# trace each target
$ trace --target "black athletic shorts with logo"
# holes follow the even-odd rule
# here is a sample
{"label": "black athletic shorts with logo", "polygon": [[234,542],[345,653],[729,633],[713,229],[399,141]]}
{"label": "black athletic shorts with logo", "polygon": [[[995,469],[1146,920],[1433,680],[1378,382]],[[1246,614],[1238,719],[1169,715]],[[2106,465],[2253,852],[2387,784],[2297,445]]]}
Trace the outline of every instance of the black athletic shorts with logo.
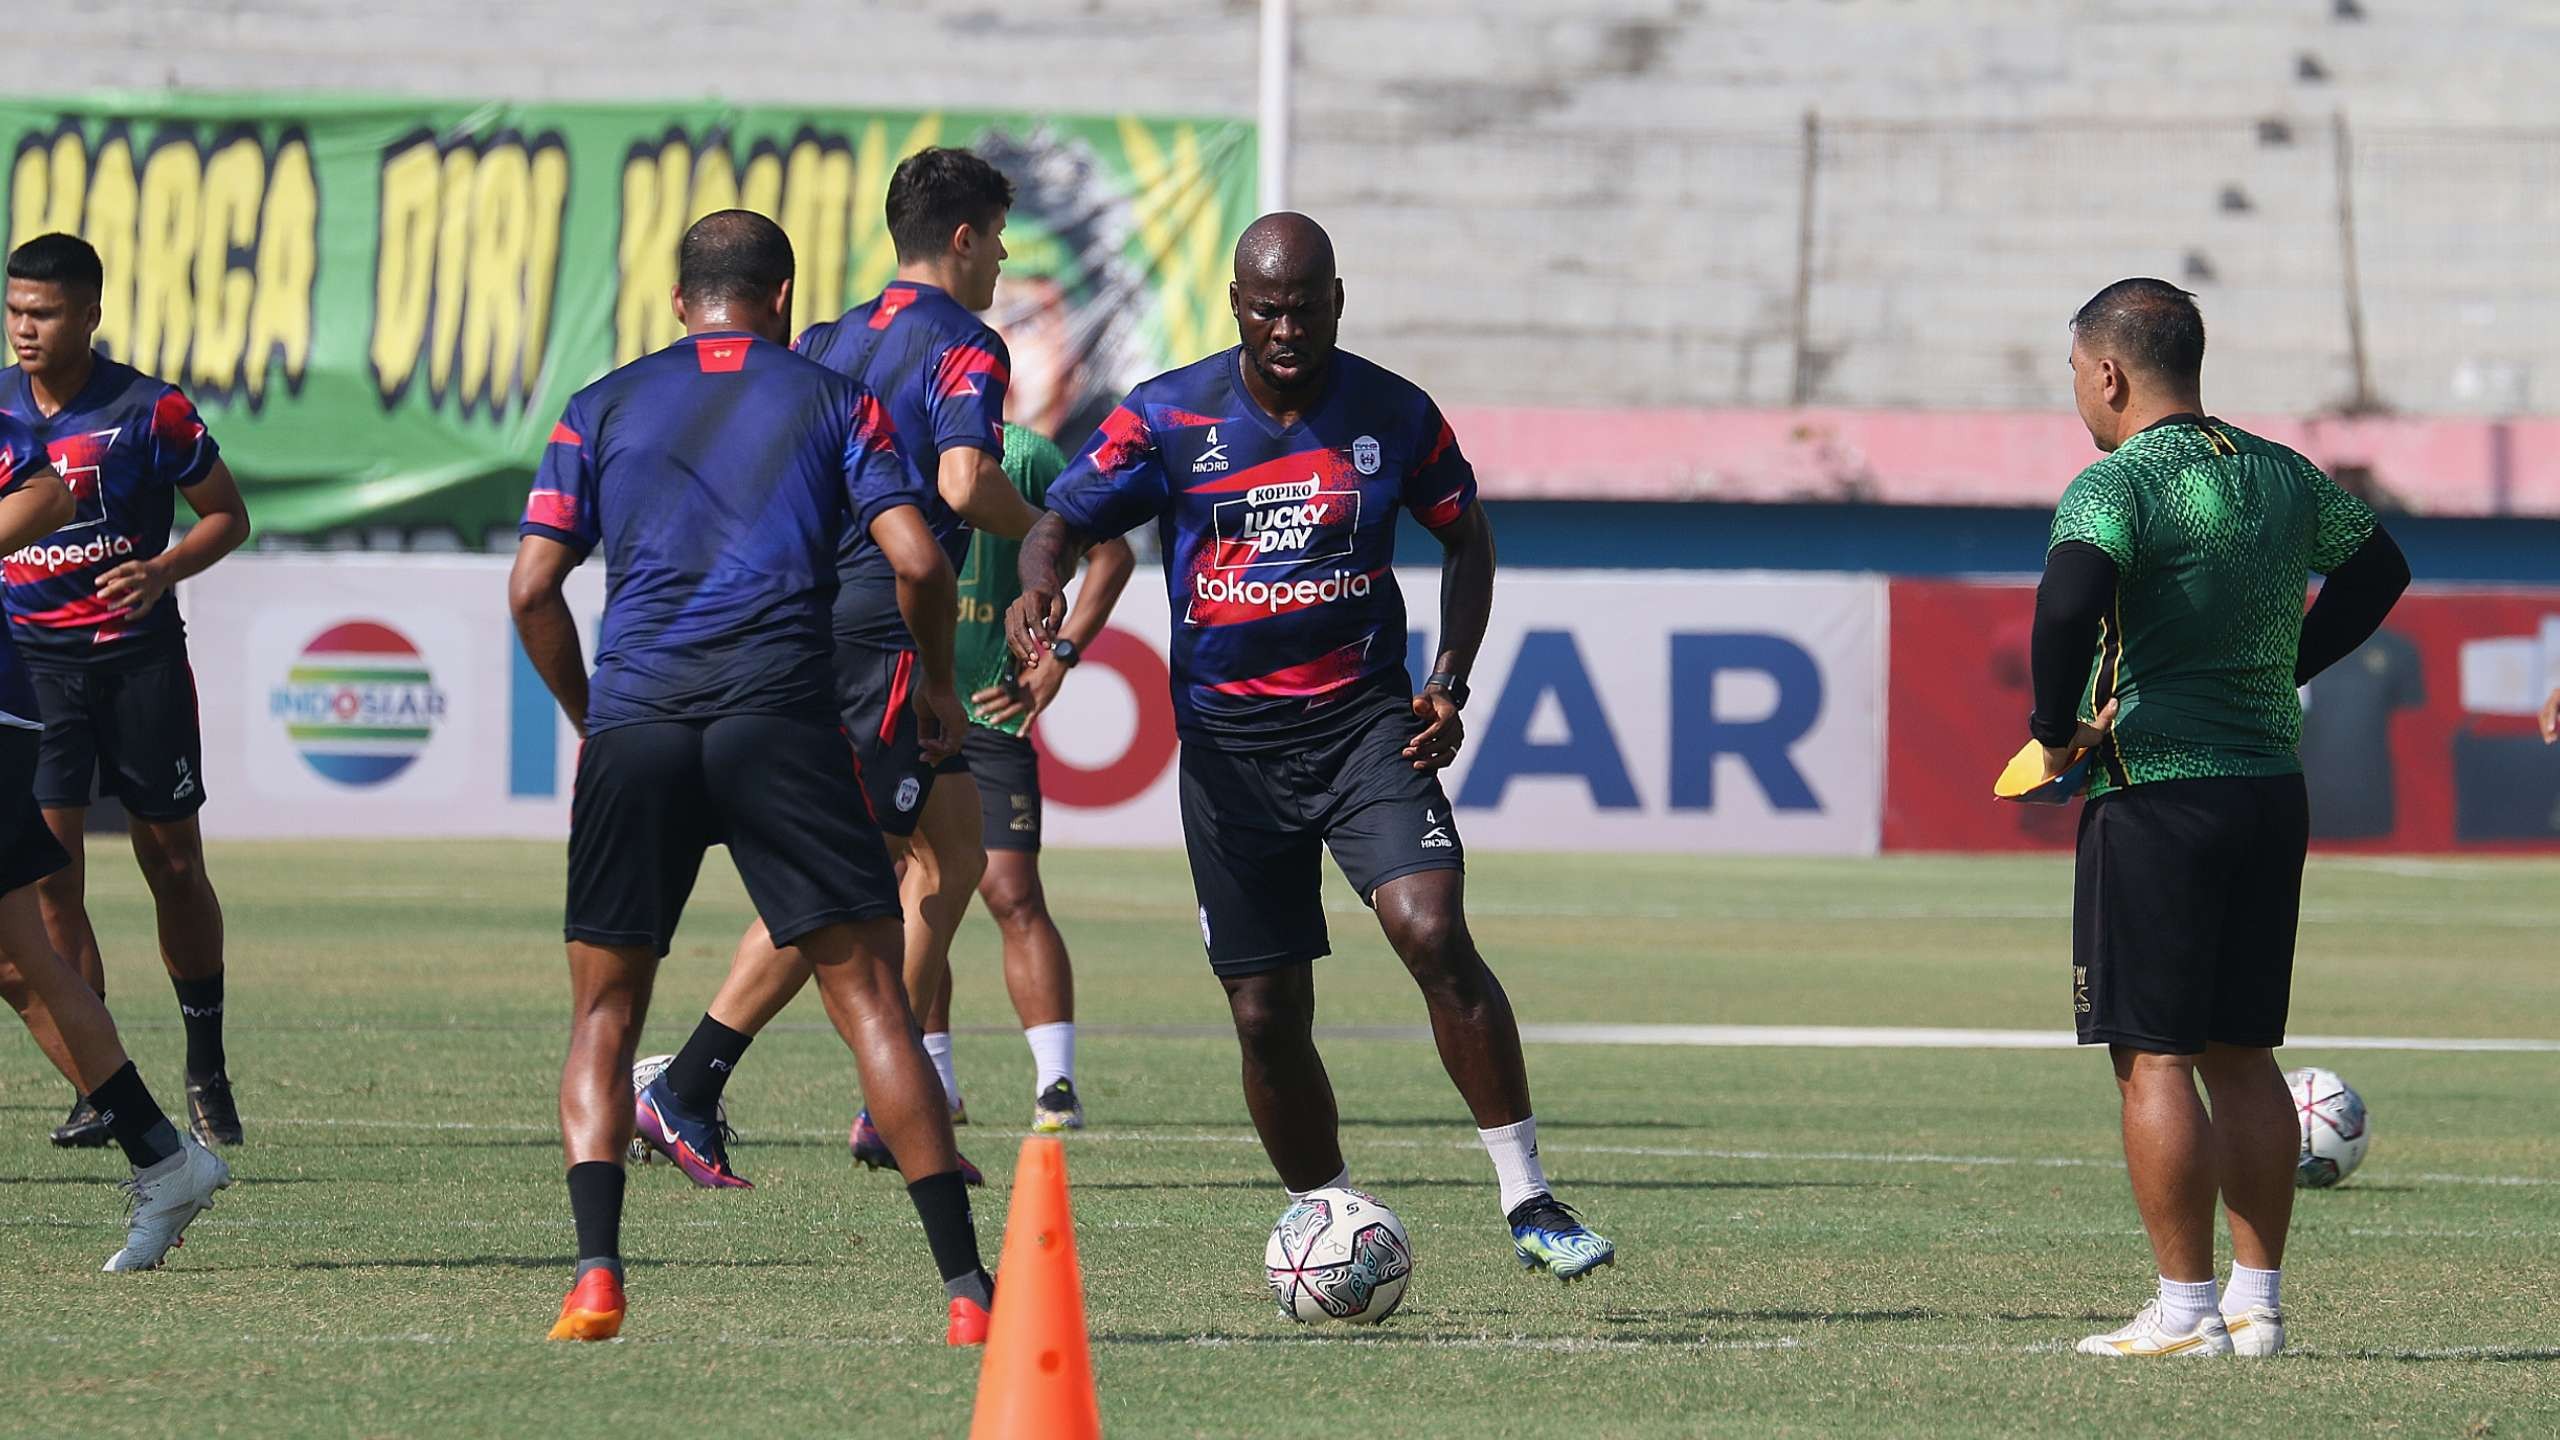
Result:
{"label": "black athletic shorts with logo", "polygon": [[0,895],[8,894],[53,874],[69,862],[45,821],[33,790],[42,740],[37,730],[0,722]]}
{"label": "black athletic shorts with logo", "polygon": [[843,736],[821,721],[766,714],[626,724],[592,735],[582,748],[572,799],[566,939],[666,953],[707,848],[725,843],[750,896],[776,942],[786,946],[827,925],[900,914],[896,876],[879,833],[863,816],[853,758]]}
{"label": "black athletic shorts with logo", "polygon": [[2304,780],[2291,776],[2145,782],[2087,801],[2079,825],[2074,919],[2073,992],[2079,1041],[2165,1054],[2201,1054],[2209,1042],[2242,1047],[2281,1046],[2285,1033],[2309,824]]}
{"label": "black athletic shorts with logo", "polygon": [[204,803],[201,731],[193,669],[182,653],[126,665],[62,668],[28,667],[45,727],[34,793],[46,809],[86,809],[99,794],[112,794],[130,815],[150,821],[176,821],[195,815]]}
{"label": "black athletic shorts with logo", "polygon": [[1205,942],[1212,967],[1221,976],[1251,975],[1328,955],[1329,939],[1322,905],[1321,854],[1327,849],[1364,902],[1373,904],[1377,890],[1394,879],[1424,870],[1463,868],[1463,849],[1437,774],[1416,770],[1400,752],[1421,726],[1405,703],[1361,700],[1376,713],[1336,735],[1298,747],[1256,751],[1224,750],[1208,739],[1186,736],[1180,750],[1180,806]]}
{"label": "black athletic shorts with logo", "polygon": [[1029,739],[973,724],[964,739],[962,755],[978,789],[983,823],[983,845],[986,850],[1037,853],[1041,848],[1043,805],[1037,751]]}
{"label": "black athletic shorts with logo", "polygon": [[965,751],[932,765],[923,759],[913,695],[920,680],[917,656],[913,650],[891,650],[839,641],[835,650],[835,673],[841,720],[859,762],[862,796],[881,832],[902,837],[913,836],[937,775],[968,773]]}

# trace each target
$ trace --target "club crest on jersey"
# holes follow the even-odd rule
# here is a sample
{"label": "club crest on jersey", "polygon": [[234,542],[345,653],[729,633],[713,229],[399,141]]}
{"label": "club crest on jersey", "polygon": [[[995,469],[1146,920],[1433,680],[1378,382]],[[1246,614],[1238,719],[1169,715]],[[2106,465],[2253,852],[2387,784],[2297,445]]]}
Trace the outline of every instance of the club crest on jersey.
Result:
{"label": "club crest on jersey", "polygon": [[1353,464],[1358,473],[1364,476],[1375,475],[1381,467],[1381,444],[1375,437],[1364,435],[1355,440],[1351,448]]}
{"label": "club crest on jersey", "polygon": [[921,798],[921,782],[913,775],[902,778],[895,793],[894,802],[897,809],[901,813],[913,811]]}
{"label": "club crest on jersey", "polygon": [[1213,425],[1208,430],[1204,448],[1192,463],[1192,474],[1222,473],[1230,469],[1230,463],[1226,455],[1226,448],[1219,437],[1218,427]]}

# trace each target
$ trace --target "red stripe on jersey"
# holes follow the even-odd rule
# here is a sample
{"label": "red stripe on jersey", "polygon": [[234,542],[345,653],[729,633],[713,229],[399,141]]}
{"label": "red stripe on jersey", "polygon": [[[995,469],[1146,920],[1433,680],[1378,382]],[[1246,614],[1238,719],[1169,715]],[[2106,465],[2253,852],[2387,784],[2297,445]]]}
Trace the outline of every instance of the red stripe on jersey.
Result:
{"label": "red stripe on jersey", "polygon": [[919,292],[912,287],[892,286],[883,291],[867,323],[867,329],[886,330],[902,311],[914,302]]}
{"label": "red stripe on jersey", "polygon": [[85,628],[98,625],[123,613],[94,595],[88,595],[51,610],[20,613],[12,618],[37,627],[51,629]]}
{"label": "red stripe on jersey", "polygon": [[1242,493],[1266,485],[1298,483],[1310,480],[1321,482],[1342,481],[1357,487],[1357,473],[1343,456],[1328,449],[1313,448],[1279,457],[1189,485],[1185,489],[1192,494]]}
{"label": "red stripe on jersey", "polygon": [[906,649],[900,652],[894,668],[890,692],[885,708],[879,738],[884,745],[891,742],[899,721],[905,713],[909,699],[916,652]]}
{"label": "red stripe on jersey", "polygon": [[1439,530],[1456,521],[1466,509],[1463,491],[1452,494],[1439,501],[1413,511],[1416,520],[1428,529]]}
{"label": "red stripe on jersey", "polygon": [[162,441],[189,446],[204,437],[206,430],[195,408],[182,392],[173,387],[160,396],[154,407],[153,431]]}
{"label": "red stripe on jersey", "polygon": [[1193,427],[1223,425],[1231,422],[1224,417],[1206,416],[1175,408],[1167,411],[1164,417],[1168,424],[1175,427]]}
{"label": "red stripe on jersey", "polygon": [[696,353],[699,370],[704,373],[730,373],[742,371],[750,342],[740,339],[696,341]]}
{"label": "red stripe on jersey", "polygon": [[557,422],[549,438],[549,443],[555,444],[584,445],[583,437],[566,425],[565,421]]}
{"label": "red stripe on jersey", "polygon": [[524,518],[527,522],[570,533],[576,533],[579,509],[577,496],[555,491],[535,491],[530,494]]}
{"label": "red stripe on jersey", "polygon": [[1099,438],[1092,452],[1094,466],[1106,475],[1126,468],[1152,441],[1142,416],[1124,406],[1114,409],[1097,428]]}
{"label": "red stripe on jersey", "polygon": [[858,396],[852,417],[856,447],[868,453],[879,453],[893,449],[896,433],[895,420],[874,394],[866,391]]}
{"label": "red stripe on jersey", "polygon": [[1324,695],[1357,681],[1366,669],[1367,640],[1310,661],[1262,676],[1225,682],[1205,687],[1217,693],[1242,697],[1267,698],[1297,698]]}
{"label": "red stripe on jersey", "polygon": [[1000,384],[1010,384],[1009,367],[990,352],[973,345],[954,346],[946,353],[940,367],[938,378],[941,398],[984,393],[978,377],[991,376]]}
{"label": "red stripe on jersey", "polygon": [[1454,433],[1444,419],[1440,425],[1434,442],[1421,464],[1426,467],[1440,460],[1454,445]]}

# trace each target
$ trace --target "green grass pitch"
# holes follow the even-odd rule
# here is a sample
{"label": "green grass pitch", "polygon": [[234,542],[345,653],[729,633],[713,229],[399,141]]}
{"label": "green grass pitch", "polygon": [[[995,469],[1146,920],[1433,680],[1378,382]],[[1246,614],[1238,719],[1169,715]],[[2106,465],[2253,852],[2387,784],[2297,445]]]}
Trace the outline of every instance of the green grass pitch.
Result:
{"label": "green grass pitch", "polygon": [[[1531,1046],[1546,1156],[1562,1192],[1623,1247],[1620,1266],[1570,1290],[1515,1268],[1483,1155],[1426,1041],[1342,1035],[1328,1043],[1355,1180],[1395,1205],[1414,1235],[1419,1270],[1402,1312],[1377,1332],[1306,1331],[1277,1318],[1257,1258],[1282,1199],[1250,1134],[1178,855],[1056,853],[1050,887],[1079,964],[1082,1079],[1094,1128],[1069,1146],[1105,1427],[1114,1436],[2258,1435],[2533,1436],[2560,1433],[2560,1054],[2288,1051],[2343,1072],[2372,1103],[2378,1136],[2364,1171],[2341,1190],[2303,1196],[2286,1290],[2296,1353],[2274,1363],[2116,1364],[2064,1354],[2071,1339],[2129,1315],[2152,1278],[2116,1153],[2112,1084],[2092,1052]],[[98,1275],[120,1232],[113,1152],[57,1153],[43,1140],[69,1095],[14,1026],[0,1043],[0,1431],[54,1435],[964,1435],[976,1357],[940,1347],[940,1289],[900,1186],[848,1164],[842,1136],[857,1100],[848,1059],[807,997],[753,1050],[730,1094],[755,1192],[697,1193],[665,1165],[634,1173],[626,1235],[633,1314],[619,1345],[545,1345],[571,1247],[551,1099],[566,1029],[556,846],[218,846],[212,861],[231,918],[233,1066],[250,1135],[231,1190],[162,1274]],[[1480,857],[1471,880],[1476,930],[1526,1020],[2058,1028],[2067,1022],[2067,866],[2053,859],[1813,861]],[[2560,977],[2549,929],[2560,865],[2330,861],[2313,866],[2294,1016],[2299,1034],[2536,1038],[2560,1033]],[[1031,1078],[981,917],[957,950],[961,1073],[977,1123],[961,1140],[994,1177],[979,1214],[992,1259]],[[175,1098],[180,1038],[133,869],[102,839],[91,864],[116,1009],[150,1081]],[[650,1048],[672,1049],[708,998],[748,911],[725,861],[714,857],[659,989]],[[1416,1027],[1422,1006],[1354,900],[1336,892],[1322,1018],[1333,1026]]]}

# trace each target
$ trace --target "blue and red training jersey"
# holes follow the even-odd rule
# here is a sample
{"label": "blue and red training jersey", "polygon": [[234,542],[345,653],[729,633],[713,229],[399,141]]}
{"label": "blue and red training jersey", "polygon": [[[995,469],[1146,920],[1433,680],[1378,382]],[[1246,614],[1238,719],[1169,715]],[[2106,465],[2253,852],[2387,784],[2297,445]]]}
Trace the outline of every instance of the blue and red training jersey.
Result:
{"label": "blue and red training jersey", "polygon": [[[42,730],[37,698],[30,679],[11,636],[0,631],[0,725],[19,729]],[[0,498],[22,489],[28,477],[46,467],[47,454],[30,426],[5,412],[0,412]]]}
{"label": "blue and red training jersey", "polygon": [[1351,719],[1356,698],[1407,696],[1405,609],[1391,569],[1397,511],[1406,510],[1435,531],[1456,521],[1476,499],[1475,477],[1435,403],[1416,385],[1356,355],[1337,351],[1322,399],[1294,425],[1282,427],[1243,388],[1240,350],[1233,349],[1142,383],[1101,425],[1083,453],[1048,491],[1047,505],[1080,532],[1110,538],[1151,520],[1157,525],[1172,608],[1172,689],[1178,727],[1232,746],[1277,745]]}
{"label": "blue and red training jersey", "polygon": [[834,724],[830,616],[838,548],[849,528],[865,531],[880,513],[922,502],[884,407],[857,383],[749,334],[696,334],[616,370],[574,395],[549,439],[520,532],[554,539],[584,554],[603,546],[609,583],[586,721],[591,733],[626,723],[754,713],[796,715]]}
{"label": "blue and red training jersey", "polygon": [[[948,450],[974,449],[1002,459],[1003,413],[1010,372],[1008,351],[997,333],[938,286],[901,280],[836,321],[811,325],[795,343],[794,350],[863,384],[886,403],[924,498],[921,511],[956,572],[964,565],[973,530],[939,497],[939,458]],[[885,650],[913,647],[897,605],[894,577],[884,556],[860,532],[849,533],[841,550],[835,624],[838,640]]]}
{"label": "blue and red training jersey", "polygon": [[218,447],[192,403],[177,387],[99,355],[86,386],[54,416],[41,414],[21,366],[0,371],[0,410],[29,426],[75,497],[75,517],[57,532],[5,556],[6,607],[13,635],[30,664],[53,667],[157,659],[182,649],[184,632],[175,594],[165,595],[138,620],[108,606],[96,595],[99,578],[125,563],[154,559],[168,548],[177,492],[208,479],[219,457]]}

